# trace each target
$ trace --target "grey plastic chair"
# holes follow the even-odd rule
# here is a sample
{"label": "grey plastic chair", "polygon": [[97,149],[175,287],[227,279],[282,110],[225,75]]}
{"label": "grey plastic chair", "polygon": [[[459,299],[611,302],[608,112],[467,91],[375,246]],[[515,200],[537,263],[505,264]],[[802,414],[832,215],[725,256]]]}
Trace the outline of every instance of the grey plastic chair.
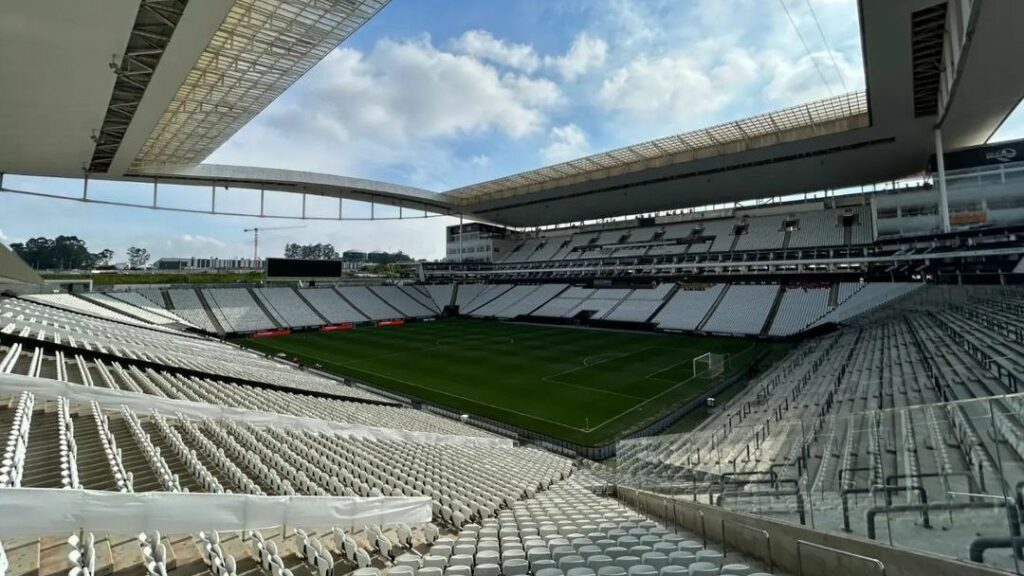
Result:
{"label": "grey plastic chair", "polygon": [[689,576],[719,576],[719,567],[714,564],[706,562],[695,562],[689,566]]}
{"label": "grey plastic chair", "polygon": [[527,574],[529,570],[529,563],[523,559],[511,559],[503,562],[502,565],[502,573],[506,576],[522,576]]}

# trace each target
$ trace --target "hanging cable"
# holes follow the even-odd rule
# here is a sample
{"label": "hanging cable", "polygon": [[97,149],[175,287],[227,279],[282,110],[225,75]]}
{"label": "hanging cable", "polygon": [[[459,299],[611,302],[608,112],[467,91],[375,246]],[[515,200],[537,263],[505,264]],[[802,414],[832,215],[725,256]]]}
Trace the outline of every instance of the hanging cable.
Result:
{"label": "hanging cable", "polygon": [[808,56],[818,73],[818,74],[830,96],[834,96],[831,88],[821,68],[809,49],[808,45],[803,37],[784,0],[779,0],[779,2],[782,6],[792,27],[796,33]]}
{"label": "hanging cable", "polygon": [[835,55],[828,42],[812,4],[811,0],[804,0],[807,4],[819,34],[829,54],[837,75],[845,93],[849,91],[840,68],[838,65]]}

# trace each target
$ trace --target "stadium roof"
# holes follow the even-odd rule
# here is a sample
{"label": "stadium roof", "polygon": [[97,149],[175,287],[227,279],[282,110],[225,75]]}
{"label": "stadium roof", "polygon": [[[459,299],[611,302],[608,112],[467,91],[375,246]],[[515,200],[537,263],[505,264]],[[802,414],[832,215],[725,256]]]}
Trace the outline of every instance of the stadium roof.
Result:
{"label": "stadium roof", "polygon": [[450,213],[505,225],[530,226],[777,196],[893,180],[922,173],[934,148],[933,129],[941,125],[946,149],[983,144],[1015,108],[1024,92],[1024,43],[1017,42],[1019,25],[1024,21],[1024,2],[938,3],[934,0],[859,0],[866,92],[844,95],[443,192],[338,176],[281,170],[203,165],[201,161],[357,28],[382,9],[388,0],[109,0],[100,14],[85,3],[70,3],[55,12],[32,0],[13,0],[0,7],[0,69],[6,84],[0,95],[0,173],[81,177],[86,170],[93,179],[149,179],[317,194]]}
{"label": "stadium roof", "polygon": [[855,92],[719,125],[661,138],[452,190],[447,194],[460,204],[470,204],[482,201],[510,197],[532,191],[551,188],[567,183],[576,182],[664,165],[772,145],[786,141],[789,136],[800,138],[806,137],[799,129],[810,128],[818,135],[867,126],[869,122],[866,92]]}
{"label": "stadium roof", "polygon": [[117,176],[155,163],[198,164],[385,5],[389,0],[106,0],[101,11],[91,2],[63,2],[59,10],[47,3],[34,0],[12,0],[0,6],[0,66],[4,88],[0,93],[0,170],[24,174],[81,176],[84,171]]}

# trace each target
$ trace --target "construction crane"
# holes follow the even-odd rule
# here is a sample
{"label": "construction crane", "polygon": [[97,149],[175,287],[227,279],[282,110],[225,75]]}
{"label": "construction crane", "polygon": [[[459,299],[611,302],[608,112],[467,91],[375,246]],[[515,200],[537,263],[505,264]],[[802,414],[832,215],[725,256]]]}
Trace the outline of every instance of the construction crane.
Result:
{"label": "construction crane", "polygon": [[306,228],[303,224],[302,226],[292,226],[270,227],[262,227],[264,228],[257,227],[244,229],[244,232],[253,232],[253,247],[254,261],[258,260],[259,234],[261,231],[282,230]]}

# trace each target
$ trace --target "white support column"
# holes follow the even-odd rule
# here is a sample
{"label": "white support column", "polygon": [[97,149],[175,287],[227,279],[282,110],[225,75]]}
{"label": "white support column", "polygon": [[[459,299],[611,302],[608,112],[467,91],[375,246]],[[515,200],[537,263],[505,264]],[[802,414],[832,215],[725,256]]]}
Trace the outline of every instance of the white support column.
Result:
{"label": "white support column", "polygon": [[948,199],[945,177],[945,171],[941,130],[937,127],[935,131],[935,148],[937,171],[936,178],[938,182],[939,194],[939,210],[941,223],[943,232],[950,232],[950,225]]}

